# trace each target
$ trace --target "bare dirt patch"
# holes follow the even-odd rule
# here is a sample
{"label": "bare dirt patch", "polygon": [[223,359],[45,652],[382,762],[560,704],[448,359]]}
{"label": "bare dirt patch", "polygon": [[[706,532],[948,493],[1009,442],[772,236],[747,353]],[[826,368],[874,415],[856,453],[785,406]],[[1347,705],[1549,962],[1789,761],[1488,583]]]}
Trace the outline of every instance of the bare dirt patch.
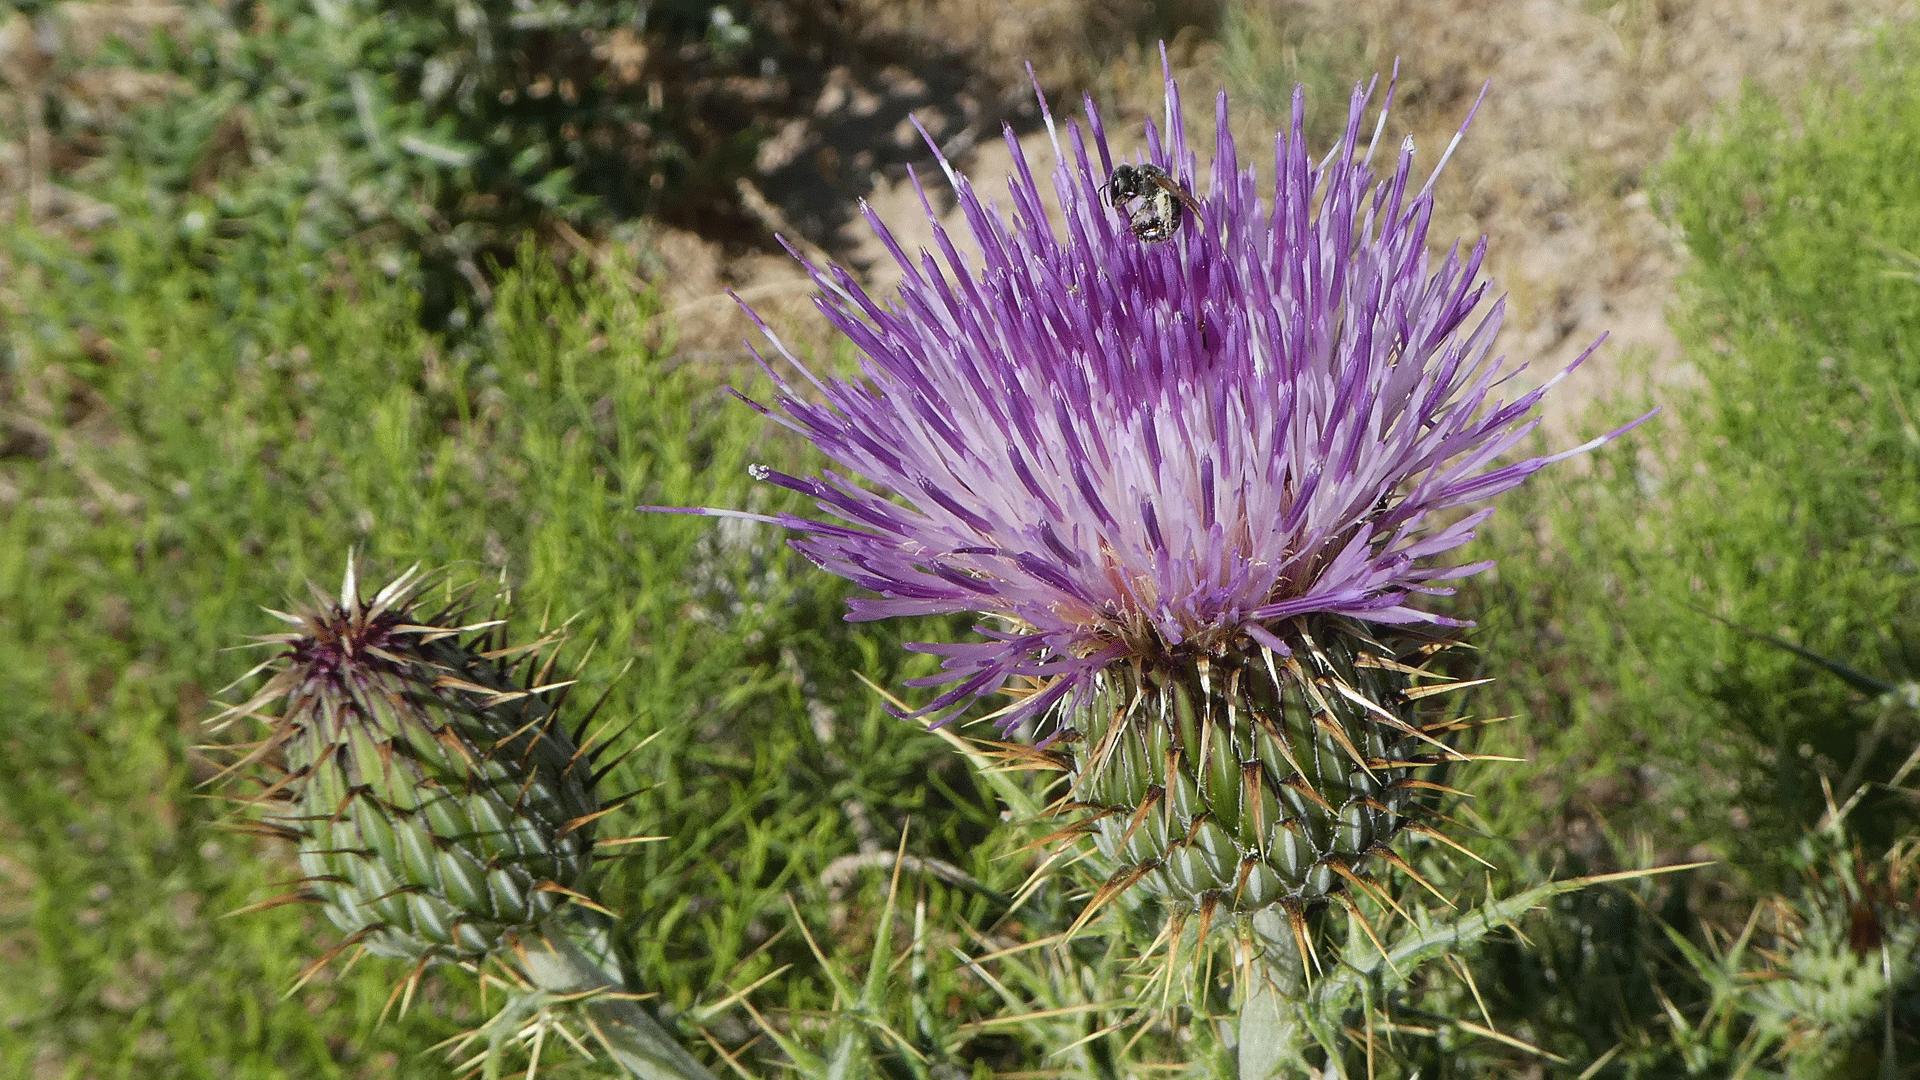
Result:
{"label": "bare dirt patch", "polygon": [[[1436,160],[1485,83],[1492,85],[1444,180],[1432,237],[1439,245],[1489,236],[1489,272],[1509,300],[1500,349],[1542,377],[1564,366],[1605,332],[1608,344],[1551,402],[1547,425],[1561,439],[1576,434],[1576,418],[1596,395],[1627,388],[1634,353],[1648,354],[1656,380],[1685,378],[1680,350],[1666,318],[1682,254],[1651,204],[1647,182],[1677,131],[1705,124],[1747,86],[1791,98],[1817,80],[1843,84],[1878,27],[1917,17],[1912,0],[1626,0],[1612,5],[1554,0],[1492,0],[1466,5],[1413,0],[1256,0],[1176,37],[1170,55],[1188,96],[1189,124],[1210,131],[1213,87],[1230,86],[1242,147],[1261,145],[1284,120],[1285,100],[1296,77],[1306,82],[1316,132],[1342,114],[1351,83],[1400,62],[1400,92],[1389,134],[1411,134],[1429,163]],[[829,341],[797,265],[774,254],[700,257],[698,238],[663,230],[653,238],[673,268],[659,279],[678,317],[681,345],[713,356],[744,355],[740,341],[757,335],[732,304],[712,300],[729,286],[804,347]],[[1112,137],[1124,147],[1160,109],[1158,57],[1130,45],[1103,62],[1051,69],[1065,81],[1092,85]],[[911,163],[942,207],[944,181],[928,152],[909,150],[902,117],[870,132],[896,156],[890,167],[873,170],[865,198],[911,249],[931,234],[903,163]],[[992,39],[972,54],[1011,63],[1023,40],[1041,50],[1072,20],[1046,4],[1024,40],[1012,4],[984,31],[977,0],[914,3],[920,34],[937,36],[943,19],[957,44]],[[857,215],[811,234],[778,211],[808,179],[800,171],[767,186],[766,224],[823,250],[883,291],[892,281],[890,260]],[[956,161],[982,191],[1003,190],[1012,155],[995,136],[998,118],[974,116]],[[1052,160],[1031,110],[1008,110],[1026,153],[1037,164]],[[829,116],[848,99],[833,90],[822,95],[821,112]],[[1053,95],[1057,114],[1076,111],[1074,96]],[[791,157],[804,155],[807,135],[795,129]],[[1187,14],[1204,23],[1211,13],[1197,6]],[[947,227],[965,233],[949,209]]]}

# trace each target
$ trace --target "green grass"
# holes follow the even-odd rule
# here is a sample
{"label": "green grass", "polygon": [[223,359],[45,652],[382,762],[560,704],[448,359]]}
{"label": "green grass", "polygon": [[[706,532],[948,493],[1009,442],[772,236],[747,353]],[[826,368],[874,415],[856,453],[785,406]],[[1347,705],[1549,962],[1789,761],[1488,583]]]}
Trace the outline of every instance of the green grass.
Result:
{"label": "green grass", "polygon": [[[1911,720],[1864,744],[1874,719],[1836,678],[1737,628],[1773,635],[1886,678],[1912,678],[1920,655],[1920,598],[1911,587],[1920,550],[1920,437],[1912,421],[1920,401],[1920,282],[1900,276],[1890,250],[1920,251],[1920,134],[1891,120],[1920,106],[1920,96],[1891,47],[1862,89],[1816,95],[1793,110],[1753,97],[1728,114],[1717,132],[1683,139],[1660,175],[1659,196],[1693,256],[1675,321],[1703,385],[1660,391],[1665,412],[1640,435],[1532,488],[1494,542],[1506,548],[1499,576],[1485,587],[1495,612],[1491,665],[1556,674],[1521,687],[1534,736],[1551,744],[1570,732],[1594,771],[1659,770],[1625,782],[1671,820],[1661,827],[1757,864],[1786,847],[1825,810],[1819,783],[1886,779],[1911,746]],[[1910,802],[1873,797],[1861,820],[1879,847],[1914,828]],[[1612,417],[1631,415],[1641,402],[1610,403]],[[1726,821],[1734,805],[1750,818],[1745,828]]]}
{"label": "green grass", "polygon": [[[1895,252],[1920,250],[1920,134],[1896,120],[1920,109],[1912,36],[1887,40],[1853,89],[1828,89],[1786,105],[1750,95],[1708,131],[1683,137],[1659,174],[1655,193],[1692,254],[1674,317],[1698,380],[1658,392],[1663,414],[1629,439],[1538,478],[1502,508],[1481,549],[1501,566],[1463,590],[1462,607],[1481,619],[1485,670],[1503,680],[1488,702],[1518,716],[1489,747],[1530,758],[1530,765],[1487,769],[1474,789],[1493,833],[1515,839],[1524,858],[1561,872],[1708,856],[1723,861],[1681,893],[1647,894],[1644,907],[1599,895],[1566,899],[1559,917],[1530,927],[1532,946],[1487,953],[1482,986],[1516,1024],[1578,1062],[1620,1046],[1606,1076],[1705,1075],[1732,1068],[1760,1040],[1756,1067],[1783,1067],[1793,1076],[1851,1075],[1833,1061],[1882,1061],[1877,1004],[1865,1029],[1840,1024],[1807,1037],[1804,1050],[1775,1060],[1781,1036],[1749,954],[1746,975],[1718,988],[1699,958],[1733,939],[1756,904],[1775,892],[1817,925],[1844,919],[1829,840],[1808,838],[1830,803],[1864,791],[1842,835],[1867,864],[1911,841],[1920,820],[1911,791],[1885,788],[1920,739],[1920,719],[1910,709],[1864,699],[1825,670],[1753,635],[1771,635],[1890,681],[1914,678],[1920,653],[1914,582],[1920,555],[1920,284]],[[1651,398],[1607,401],[1588,420],[1595,429],[1645,410]],[[1920,1048],[1903,1041],[1884,1075],[1913,1075]],[[1613,1002],[1604,1009],[1557,987],[1580,986]],[[1880,907],[1901,926],[1911,922],[1909,909]],[[1919,997],[1909,973],[1900,1009]]]}
{"label": "green grass", "polygon": [[593,646],[583,701],[612,686],[606,716],[651,745],[608,780],[614,790],[643,789],[616,827],[668,838],[635,848],[611,870],[607,900],[638,926],[644,968],[677,1009],[722,996],[722,984],[807,955],[797,939],[742,968],[742,955],[787,922],[783,893],[815,898],[825,863],[858,847],[847,808],[860,810],[886,849],[913,818],[913,850],[966,864],[993,819],[959,762],[919,731],[886,715],[847,670],[898,683],[898,631],[844,628],[838,584],[811,573],[795,577],[776,535],[635,510],[638,504],[751,505],[744,465],[760,429],[707,378],[675,367],[645,298],[566,280],[535,257],[501,282],[493,338],[456,356],[419,331],[407,293],[366,268],[268,257],[263,279],[222,272],[219,258],[122,233],[89,255],[17,229],[6,366],[19,454],[4,462],[9,504],[0,559],[0,691],[15,704],[0,781],[0,867],[8,900],[0,930],[17,972],[0,983],[0,1064],[24,1076],[37,1056],[56,1075],[203,1076],[442,1075],[423,1048],[477,1018],[460,978],[431,1007],[377,1029],[372,1023],[399,973],[373,961],[283,1003],[279,993],[338,936],[307,910],[215,917],[280,891],[272,883],[297,876],[286,853],[217,828],[226,807],[195,786],[214,768],[196,746],[210,697],[257,658],[231,649],[275,626],[263,612],[311,579],[332,587],[355,548],[367,573],[467,561],[483,577],[504,565],[526,623],[575,617],[576,659]]}

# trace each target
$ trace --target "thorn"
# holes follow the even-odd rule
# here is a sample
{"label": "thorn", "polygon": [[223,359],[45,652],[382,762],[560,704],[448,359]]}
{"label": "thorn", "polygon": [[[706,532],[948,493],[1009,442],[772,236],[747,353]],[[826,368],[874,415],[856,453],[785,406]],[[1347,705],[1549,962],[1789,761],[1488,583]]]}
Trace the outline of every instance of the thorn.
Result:
{"label": "thorn", "polygon": [[1124,848],[1147,818],[1157,804],[1165,796],[1164,788],[1154,785],[1149,787],[1146,796],[1132,816],[1125,831],[1117,843],[1116,848]]}
{"label": "thorn", "polygon": [[1411,819],[1413,815],[1418,814],[1424,819],[1437,820],[1465,832],[1486,835],[1468,827],[1459,820],[1432,807],[1414,803],[1397,813],[1404,818]]}
{"label": "thorn", "polygon": [[1478,679],[1410,688],[1401,691],[1401,696],[1411,702],[1445,693],[1473,688],[1490,684],[1497,681],[1493,678]]}
{"label": "thorn", "polygon": [[282,1000],[289,998],[341,953],[360,944],[365,938],[378,931],[385,929],[384,925],[363,927],[307,965],[296,977],[295,982],[282,994]]}
{"label": "thorn", "polygon": [[[1178,738],[1169,738],[1161,775],[1171,780],[1181,775],[1183,760]],[[1165,831],[1171,834],[1175,828],[1175,809],[1173,800],[1169,797],[1163,799],[1161,804],[1164,810],[1162,822]]]}
{"label": "thorn", "polygon": [[1505,722],[1516,718],[1514,714],[1482,718],[1464,716],[1421,726],[1421,731],[1433,734],[1441,734],[1453,731],[1475,729]]}
{"label": "thorn", "polygon": [[1236,903],[1244,896],[1246,883],[1254,869],[1262,864],[1261,858],[1253,853],[1241,859],[1238,865],[1233,895]]}
{"label": "thorn", "polygon": [[1255,713],[1255,721],[1268,737],[1272,739],[1283,758],[1294,771],[1297,776],[1304,776],[1305,771],[1293,753],[1291,742],[1282,725],[1273,718],[1260,713]]}
{"label": "thorn", "polygon": [[415,883],[408,883],[399,885],[385,893],[372,898],[368,903],[377,903],[393,897],[426,893],[429,889],[426,885]]}
{"label": "thorn", "polygon": [[1219,899],[1216,894],[1209,892],[1203,894],[1199,908],[1200,919],[1196,929],[1196,949],[1200,949],[1211,930],[1213,921],[1219,906]]}
{"label": "thorn", "polygon": [[1366,668],[1389,671],[1413,677],[1422,676],[1431,676],[1432,673],[1423,668],[1411,666],[1389,658],[1371,653],[1360,653],[1354,657],[1353,666],[1357,668]]}
{"label": "thorn", "polygon": [[1280,782],[1280,786],[1296,791],[1306,797],[1330,816],[1337,818],[1339,814],[1314,787],[1301,775],[1296,775]]}
{"label": "thorn", "polygon": [[[309,833],[267,821],[247,819],[237,819],[229,821],[216,823],[216,826],[226,831],[257,836],[281,842],[296,844],[309,838]],[[242,806],[251,806],[255,804],[255,800],[241,800]]]}
{"label": "thorn", "polygon": [[1369,779],[1378,783],[1378,779],[1367,766],[1367,760],[1353,744],[1342,726],[1327,712],[1315,712],[1311,718],[1313,723],[1333,737],[1336,742],[1355,764],[1359,766]]}
{"label": "thorn", "polygon": [[575,903],[613,918],[618,918],[617,914],[586,895],[558,884],[549,880],[535,884],[530,891],[554,893],[565,896]]}
{"label": "thorn", "polygon": [[1366,894],[1375,898],[1398,913],[1403,919],[1411,921],[1410,916],[1384,888],[1370,877],[1355,871],[1340,857],[1336,855],[1323,860],[1324,864]]}
{"label": "thorn", "polygon": [[1122,867],[1113,874],[1089,902],[1066,932],[1066,936],[1070,937],[1078,934],[1105,905],[1159,867],[1159,860],[1149,860],[1138,865]]}
{"label": "thorn", "polygon": [[637,835],[628,837],[601,839],[596,839],[595,847],[613,847],[639,843],[654,842],[665,840],[670,838],[664,835]]}
{"label": "thorn", "polygon": [[1242,763],[1243,804],[1250,807],[1254,821],[1254,835],[1263,843],[1268,834],[1264,800],[1260,797],[1264,792],[1264,781],[1266,776],[1263,765],[1257,759]]}
{"label": "thorn", "polygon": [[[1321,970],[1321,964],[1307,932],[1308,928],[1302,907],[1298,901],[1289,898],[1281,903],[1287,915],[1301,959],[1303,975],[1310,990],[1312,986],[1315,972]],[[1311,969],[1307,966],[1310,958]]]}
{"label": "thorn", "polygon": [[1009,763],[1000,767],[1006,771],[1041,770],[1071,772],[1074,768],[1071,756],[1066,754],[1022,744],[1016,744],[987,740],[969,740],[981,755],[993,760]]}
{"label": "thorn", "polygon": [[1432,745],[1450,758],[1458,753],[1450,746],[1429,734],[1424,728],[1415,726],[1395,716],[1384,714],[1376,721],[1382,724],[1413,738]]}
{"label": "thorn", "polygon": [[[1164,1010],[1173,1008],[1173,983],[1189,914],[1183,907],[1173,911],[1163,927],[1162,935],[1168,942],[1168,957],[1161,970],[1162,989],[1160,996],[1160,1007]],[[1195,950],[1199,950],[1201,942],[1197,940]],[[1210,920],[1211,916],[1210,910],[1205,917]]]}
{"label": "thorn", "polygon": [[1441,831],[1434,829],[1419,822],[1408,821],[1401,824],[1401,828],[1406,831],[1428,837],[1453,848],[1490,869],[1494,868],[1492,864]]}
{"label": "thorn", "polygon": [[[1056,830],[1038,839],[1018,847],[999,857],[1008,858],[1030,851],[1070,842],[1093,832],[1098,820],[1098,817],[1081,820]],[[1101,817],[1110,815],[1119,811],[1108,810],[1102,812]]]}
{"label": "thorn", "polygon": [[563,824],[555,835],[555,840],[563,839],[578,829],[592,823],[600,818],[621,808],[622,804],[639,792],[633,792],[614,800],[597,811],[571,819]]}
{"label": "thorn", "polygon": [[1449,762],[1450,758],[1432,754],[1419,754],[1396,758],[1375,757],[1369,759],[1369,766],[1380,771],[1392,771],[1431,767]]}
{"label": "thorn", "polygon": [[1433,782],[1411,777],[1403,777],[1392,781],[1385,786],[1391,789],[1403,789],[1412,788],[1424,790],[1429,790],[1465,798],[1472,798],[1471,794],[1464,791]]}
{"label": "thorn", "polygon": [[376,1019],[376,1027],[384,1025],[389,1014],[393,1013],[396,1001],[401,1002],[397,1015],[403,1018],[410,1007],[413,987],[417,985],[418,980],[426,960],[423,958],[406,979],[394,986]]}
{"label": "thorn", "polygon": [[[595,787],[612,771],[639,751],[646,744],[642,742],[631,746],[610,761],[603,765],[599,765],[592,770],[587,786],[590,788]],[[584,746],[576,756],[576,760],[586,752]],[[573,768],[573,761],[567,766],[567,773]]]}
{"label": "thorn", "polygon": [[1528,759],[1510,756],[1487,754],[1479,754],[1454,751],[1453,760],[1462,762],[1483,761],[1510,763],[1523,763]]}
{"label": "thorn", "polygon": [[[629,657],[622,665],[619,671],[610,679],[606,688],[591,706],[587,708],[571,734],[573,741],[581,743],[589,725],[595,720],[610,698],[615,687],[624,680],[636,662],[634,658]],[[653,734],[642,740],[640,745],[644,745],[662,733],[657,729]],[[576,677],[585,669],[583,665],[576,665]]]}
{"label": "thorn", "polygon": [[225,912],[218,918],[227,918],[271,909],[293,903],[317,903],[322,902],[319,896],[307,890],[296,890]]}
{"label": "thorn", "polygon": [[1489,1029],[1495,1029],[1496,1025],[1493,1020],[1469,968],[1456,954],[1446,953],[1446,959],[1465,979]]}
{"label": "thorn", "polygon": [[1317,707],[1317,711],[1328,713],[1333,711],[1330,703],[1322,692],[1318,683],[1305,669],[1297,655],[1286,657],[1284,665],[1292,676],[1295,683],[1312,706]]}
{"label": "thorn", "polygon": [[1406,975],[1397,966],[1374,929],[1364,915],[1357,901],[1344,894],[1336,894],[1335,898],[1358,924],[1377,950],[1383,960],[1396,976],[1404,980]]}
{"label": "thorn", "polygon": [[1392,865],[1431,893],[1449,908],[1453,909],[1457,906],[1401,857],[1383,844],[1376,844],[1368,849],[1367,854],[1376,856]]}

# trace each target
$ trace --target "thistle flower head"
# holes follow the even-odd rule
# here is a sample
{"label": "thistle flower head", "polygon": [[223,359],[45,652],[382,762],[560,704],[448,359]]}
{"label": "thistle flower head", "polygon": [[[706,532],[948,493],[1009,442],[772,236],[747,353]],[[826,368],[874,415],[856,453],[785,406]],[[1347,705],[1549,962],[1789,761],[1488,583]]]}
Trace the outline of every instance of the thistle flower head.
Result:
{"label": "thistle flower head", "polygon": [[1308,152],[1298,91],[1290,128],[1275,139],[1270,172],[1242,165],[1220,94],[1210,164],[1203,174],[1169,73],[1164,127],[1147,124],[1142,152],[1116,151],[1093,104],[1062,133],[1041,99],[1057,162],[1049,178],[1058,224],[1014,135],[1008,209],[987,199],[941,158],[979,255],[971,258],[934,218],[935,251],[909,254],[869,208],[865,216],[905,273],[895,300],[880,304],[843,269],[811,266],[825,314],[863,354],[858,379],[823,379],[773,337],[775,400],[760,410],[814,443],[836,466],[809,477],[756,467],[755,476],[812,498],[820,516],[773,515],[810,559],[875,594],[851,601],[851,620],[975,611],[997,619],[972,643],[916,646],[944,658],[929,713],[950,713],[1023,677],[1042,687],[999,714],[1006,725],[1088,698],[1100,672],[1119,661],[1178,662],[1241,651],[1289,651],[1275,627],[1302,615],[1350,616],[1370,624],[1455,623],[1426,600],[1488,564],[1449,561],[1490,511],[1447,512],[1501,493],[1565,453],[1499,463],[1536,425],[1535,407],[1549,388],[1512,389],[1514,369],[1489,352],[1503,312],[1480,273],[1485,243],[1435,259],[1426,249],[1435,181],[1416,177],[1412,144],[1382,150],[1386,105],[1370,131],[1363,119],[1373,86],[1355,89],[1343,138],[1324,158]]}

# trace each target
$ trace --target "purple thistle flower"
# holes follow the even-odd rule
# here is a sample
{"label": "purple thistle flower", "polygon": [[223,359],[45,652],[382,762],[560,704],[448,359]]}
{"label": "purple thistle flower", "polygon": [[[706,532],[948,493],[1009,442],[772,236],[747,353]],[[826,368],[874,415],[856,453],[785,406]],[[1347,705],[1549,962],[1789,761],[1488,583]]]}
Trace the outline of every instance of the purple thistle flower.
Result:
{"label": "purple thistle flower", "polygon": [[1024,677],[1041,686],[998,714],[1003,727],[1082,700],[1109,664],[1290,648],[1274,627],[1298,615],[1346,615],[1370,624],[1463,624],[1423,605],[1489,564],[1447,562],[1492,510],[1445,513],[1508,490],[1545,465],[1604,443],[1620,431],[1563,453],[1498,464],[1539,422],[1533,410],[1552,384],[1500,397],[1517,370],[1489,353],[1504,310],[1498,300],[1475,319],[1489,286],[1479,275],[1486,241],[1436,260],[1426,252],[1434,179],[1415,189],[1410,140],[1383,180],[1373,169],[1392,89],[1369,138],[1361,122],[1373,85],[1355,89],[1341,142],[1317,162],[1304,145],[1303,98],[1296,90],[1290,131],[1275,139],[1272,180],[1241,166],[1218,95],[1212,169],[1202,185],[1169,72],[1164,129],[1147,124],[1144,156],[1196,199],[1163,242],[1144,240],[1108,183],[1119,165],[1094,104],[1062,135],[1040,99],[1058,162],[1050,178],[1065,234],[1049,218],[1038,183],[1012,132],[1011,213],[986,200],[940,156],[982,258],[970,262],[926,206],[939,251],[910,256],[869,207],[864,215],[905,273],[897,298],[883,307],[843,269],[810,265],[822,311],[862,352],[859,379],[821,379],[757,322],[796,380],[765,364],[778,390],[772,407],[753,407],[816,444],[838,468],[800,477],[756,465],[754,476],[813,498],[821,518],[695,510],[773,522],[801,533],[793,547],[875,595],[851,600],[849,620],[971,611],[999,618],[976,642],[913,646],[942,657],[943,671],[920,684],[952,684],[922,711],[947,715]]}

